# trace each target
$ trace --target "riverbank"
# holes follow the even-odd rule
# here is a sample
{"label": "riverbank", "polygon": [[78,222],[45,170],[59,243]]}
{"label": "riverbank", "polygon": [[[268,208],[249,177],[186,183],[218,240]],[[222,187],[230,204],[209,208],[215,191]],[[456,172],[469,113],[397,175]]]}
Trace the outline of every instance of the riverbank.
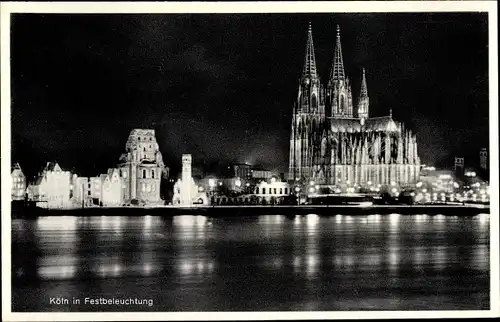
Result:
{"label": "riverbank", "polygon": [[180,207],[176,206],[140,207],[129,207],[107,208],[95,207],[79,209],[46,209],[35,207],[16,209],[12,211],[12,218],[30,218],[42,216],[143,216],[147,215],[168,217],[182,215],[231,216],[265,215],[271,213],[291,216],[296,215],[315,214],[328,216],[340,214],[347,215],[388,214],[395,213],[403,215],[424,214],[440,214],[456,216],[469,216],[484,213],[490,213],[490,209],[489,205],[480,205],[468,204],[466,205],[280,205],[212,206],[202,206]]}

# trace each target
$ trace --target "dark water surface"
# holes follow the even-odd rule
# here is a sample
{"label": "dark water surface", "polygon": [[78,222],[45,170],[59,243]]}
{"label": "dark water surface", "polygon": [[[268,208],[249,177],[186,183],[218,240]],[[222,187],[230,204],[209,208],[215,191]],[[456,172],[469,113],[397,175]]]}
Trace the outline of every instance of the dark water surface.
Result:
{"label": "dark water surface", "polygon": [[[468,310],[489,309],[489,214],[465,217],[434,215],[393,215],[347,216],[341,215],[325,217],[314,215],[288,217],[277,215],[231,218],[212,218],[200,216],[156,217],[41,217],[35,220],[12,220],[13,283],[12,288],[12,311],[236,311],[255,310],[262,311],[401,310]],[[86,305],[85,297],[99,300],[99,298],[131,299],[135,303]],[[57,298],[69,300],[69,304],[57,304]],[[73,303],[73,298],[80,299],[80,304]]]}

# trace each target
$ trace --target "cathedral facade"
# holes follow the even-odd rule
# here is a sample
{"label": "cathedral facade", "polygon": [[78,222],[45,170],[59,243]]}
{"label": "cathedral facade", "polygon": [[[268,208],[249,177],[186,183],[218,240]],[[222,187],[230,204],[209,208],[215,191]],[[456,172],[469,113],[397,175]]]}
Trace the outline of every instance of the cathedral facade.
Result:
{"label": "cathedral facade", "polygon": [[403,186],[418,181],[421,162],[418,157],[416,136],[400,122],[393,119],[392,112],[383,117],[369,117],[369,98],[365,73],[363,68],[361,86],[358,98],[354,101],[350,81],[345,72],[340,37],[340,31],[338,25],[332,68],[326,85],[322,83],[317,70],[311,26],[309,26],[304,67],[299,82],[292,120],[289,161],[289,176],[296,180],[314,180],[315,184],[332,185],[355,184],[362,186],[374,184],[381,185],[397,184]]}

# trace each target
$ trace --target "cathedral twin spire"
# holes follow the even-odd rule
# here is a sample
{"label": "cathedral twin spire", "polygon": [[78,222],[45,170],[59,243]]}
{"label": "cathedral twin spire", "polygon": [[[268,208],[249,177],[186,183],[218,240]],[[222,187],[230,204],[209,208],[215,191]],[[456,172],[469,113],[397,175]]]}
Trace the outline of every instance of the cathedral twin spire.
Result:
{"label": "cathedral twin spire", "polygon": [[317,78],[316,60],[315,57],[314,47],[312,35],[312,28],[310,23],[309,22],[308,35],[308,36],[306,48],[306,54],[303,72],[301,77],[306,77]]}
{"label": "cathedral twin spire", "polygon": [[[335,93],[338,95],[331,95],[331,97],[335,96],[339,101],[338,103],[333,102],[332,104],[338,106],[332,108],[332,116],[336,116],[337,113],[343,113],[347,112],[347,117],[352,117],[352,107],[350,108],[344,104],[342,100],[346,97],[350,97],[350,85],[345,73],[340,35],[340,28],[337,24],[336,42],[332,66],[328,83],[332,90],[339,90],[332,87],[338,87],[333,84],[346,83],[346,85],[342,87],[349,91],[344,94],[340,93]],[[306,80],[319,78],[316,61],[312,33],[312,28],[311,23],[309,23],[304,66],[302,74],[302,79]],[[358,117],[363,118],[368,118],[368,107],[369,103],[365,72],[365,69],[363,68],[361,87],[358,103]],[[346,102],[345,104],[349,105],[353,103]],[[345,112],[340,111],[345,109]]]}
{"label": "cathedral twin spire", "polygon": [[340,28],[337,24],[336,46],[335,44],[334,58],[332,64],[332,68],[330,76],[330,81],[339,80],[344,80],[345,76],[343,60],[341,44],[340,35]]}

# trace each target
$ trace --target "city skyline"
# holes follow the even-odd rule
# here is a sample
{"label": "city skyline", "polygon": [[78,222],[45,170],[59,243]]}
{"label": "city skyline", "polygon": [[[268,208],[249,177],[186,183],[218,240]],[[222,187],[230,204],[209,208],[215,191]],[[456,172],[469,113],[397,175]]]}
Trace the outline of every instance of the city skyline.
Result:
{"label": "city skyline", "polygon": [[345,70],[352,81],[354,97],[359,92],[361,68],[365,68],[370,95],[370,108],[374,116],[383,116],[391,108],[396,119],[404,122],[416,131],[422,163],[449,165],[453,156],[477,157],[481,147],[488,146],[488,92],[487,13],[446,13],[354,14],[346,14],[118,15],[12,15],[11,39],[12,75],[12,162],[19,162],[29,175],[36,173],[45,162],[54,160],[83,174],[98,173],[113,166],[123,149],[128,133],[134,128],[155,128],[166,165],[176,170],[181,153],[192,153],[195,160],[214,160],[259,163],[285,171],[287,167],[290,126],[296,87],[303,65],[308,24],[312,23],[319,74],[324,80],[332,63],[336,24],[342,29]]}

